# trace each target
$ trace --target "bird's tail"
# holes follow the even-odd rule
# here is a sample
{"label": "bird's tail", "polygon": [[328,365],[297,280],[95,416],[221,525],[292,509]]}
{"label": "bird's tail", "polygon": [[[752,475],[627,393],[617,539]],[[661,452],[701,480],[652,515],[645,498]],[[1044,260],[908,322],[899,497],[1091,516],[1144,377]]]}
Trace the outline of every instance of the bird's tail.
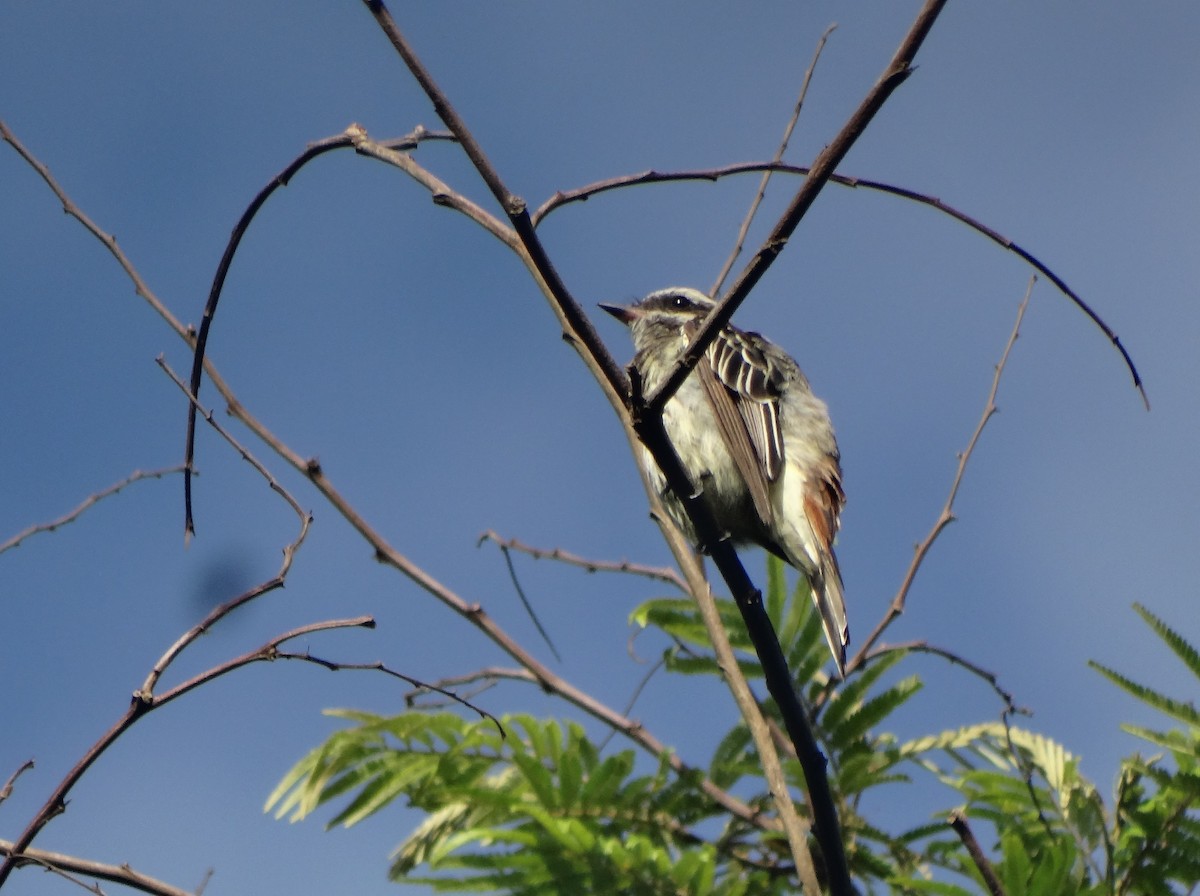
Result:
{"label": "bird's tail", "polygon": [[814,603],[821,619],[826,640],[836,663],[839,676],[845,678],[846,648],[849,642],[848,622],[843,593],[842,580],[836,559],[831,553],[822,558],[819,575],[813,577],[811,590]]}

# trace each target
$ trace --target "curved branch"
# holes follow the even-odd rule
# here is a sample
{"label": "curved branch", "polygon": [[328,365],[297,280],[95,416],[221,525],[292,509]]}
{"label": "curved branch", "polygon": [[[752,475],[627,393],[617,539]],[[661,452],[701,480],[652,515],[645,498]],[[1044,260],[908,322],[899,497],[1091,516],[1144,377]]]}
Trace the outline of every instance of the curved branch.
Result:
{"label": "curved branch", "polygon": [[160,479],[167,475],[182,472],[185,468],[181,465],[147,471],[138,469],[120,481],[100,491],[90,495],[70,512],[47,523],[32,525],[0,544],[0,554],[18,546],[24,541],[34,535],[45,532],[52,532],[74,521],[90,508],[104,499],[118,493],[133,483],[146,479]]}
{"label": "curved branch", "polygon": [[[164,671],[185,648],[218,621],[239,607],[264,594],[282,586],[291,567],[294,555],[306,537],[311,519],[293,498],[258,461],[214,420],[211,412],[204,411],[205,418],[267,481],[272,489],[282,496],[300,519],[300,529],[296,538],[283,549],[284,559],[276,576],[215,608],[203,621],[180,637],[154,665],[142,686],[135,692],[127,710],[92,746],[61,781],[12,846],[12,853],[0,866],[0,888],[4,883],[24,852],[49,821],[66,809],[66,797],[81,777],[101,755],[143,715],[197,686],[249,661],[243,657],[210,670],[160,696],[154,694],[154,688]],[[276,640],[275,645],[300,634],[326,627],[375,624],[367,617],[357,620],[341,621],[290,632]],[[186,394],[186,387],[160,357],[157,362]],[[274,649],[272,641],[259,650]],[[193,406],[196,398],[189,394]]]}
{"label": "curved branch", "polygon": [[12,841],[0,840],[0,855],[10,858],[19,864],[36,864],[50,870],[82,875],[99,880],[105,880],[156,896],[195,896],[195,892],[183,889],[136,871],[127,864],[115,865],[80,858],[71,855],[32,848],[27,848],[14,856]]}
{"label": "curved branch", "polygon": [[[947,0],[926,0],[889,64],[837,134],[820,152],[810,167],[810,172],[771,232],[728,291],[701,324],[668,376],[645,404],[659,414],[718,334],[731,320],[734,313],[781,252],[839,164],[895,90],[906,80],[913,70],[912,63]],[[843,885],[849,887],[848,877],[845,882],[835,881],[835,892]]]}
{"label": "curved branch", "polygon": [[[212,322],[228,272],[241,241],[257,213],[276,190],[287,185],[296,174],[312,160],[330,151],[354,146],[354,138],[361,128],[352,124],[341,134],[322,139],[311,144],[267,184],[253,199],[236,224],[217,267],[195,341],[189,392],[198,397],[204,368],[206,348]],[[193,465],[196,415],[196,407],[189,404],[185,456],[185,539],[189,539],[194,533],[191,493],[191,477]],[[419,127],[411,134],[385,144],[393,149],[414,148],[424,139],[454,139],[448,134],[427,132],[423,127]]]}
{"label": "curved branch", "polygon": [[[1054,271],[1026,248],[970,215],[934,196],[880,181],[835,173],[829,176],[830,182],[850,188],[858,188],[892,195],[929,207],[958,221],[1020,258],[1048,280],[1098,327],[1119,353],[1146,408],[1151,407],[1142,379],[1131,356],[1119,337],[1091,306]],[[778,163],[746,162],[706,169],[677,172],[662,172],[653,170],[601,180],[574,190],[557,192],[539,207],[532,216],[536,227],[552,212],[569,204],[587,201],[590,197],[621,188],[649,184],[694,181],[715,182],[725,177],[749,173],[770,172],[807,176],[812,171],[809,167]]]}
{"label": "curved branch", "polygon": [[[772,168],[763,172],[759,187],[743,221],[736,238],[734,246],[722,267],[709,292],[710,295],[717,295],[730,271],[743,249],[746,237],[763,199],[772,174]],[[836,23],[828,26],[817,42],[811,61],[804,75],[797,100],[773,159],[773,164],[781,163],[803,107],[815,68],[829,36],[837,27]]]}
{"label": "curved branch", "polygon": [[106,752],[108,748],[142,717],[188,692],[231,671],[253,662],[273,659],[278,646],[288,640],[317,631],[354,626],[374,628],[374,619],[366,616],[343,620],[334,620],[300,627],[270,640],[256,650],[214,667],[173,688],[159,696],[142,690],[135,691],[129,706],[123,714],[88,750],[57,786],[52,794],[10,848],[9,855],[0,866],[0,888],[36,836],[52,818],[65,811],[67,796],[86,771]]}
{"label": "curved branch", "polygon": [[478,537],[477,545],[481,545],[486,541],[494,542],[502,549],[507,549],[526,554],[536,559],[548,559],[581,568],[590,573],[603,571],[630,574],[673,585],[681,591],[687,592],[686,584],[675,569],[670,567],[655,567],[624,560],[614,562],[589,559],[558,548],[544,549],[528,545],[515,538],[505,538],[492,530],[487,530]]}
{"label": "curved branch", "polygon": [[887,628],[904,610],[908,593],[925,558],[942,531],[954,520],[953,506],[971,457],[988,422],[997,411],[996,399],[1000,382],[1013,347],[1019,335],[1021,325],[1031,297],[1037,276],[1032,276],[1019,306],[1016,319],[995,371],[983,412],[965,450],[959,454],[957,467],[946,502],[932,528],[923,541],[915,547],[913,558],[898,591],[885,614],[845,668],[849,672],[861,665],[875,643]]}

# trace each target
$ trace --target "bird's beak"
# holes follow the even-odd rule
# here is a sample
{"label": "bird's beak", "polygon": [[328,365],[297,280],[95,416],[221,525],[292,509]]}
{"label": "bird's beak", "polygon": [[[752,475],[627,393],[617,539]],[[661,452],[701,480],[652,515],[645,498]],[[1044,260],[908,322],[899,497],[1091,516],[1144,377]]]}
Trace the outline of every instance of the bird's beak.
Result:
{"label": "bird's beak", "polygon": [[636,310],[632,307],[606,303],[599,303],[599,307],[613,316],[623,323],[629,325],[638,315]]}

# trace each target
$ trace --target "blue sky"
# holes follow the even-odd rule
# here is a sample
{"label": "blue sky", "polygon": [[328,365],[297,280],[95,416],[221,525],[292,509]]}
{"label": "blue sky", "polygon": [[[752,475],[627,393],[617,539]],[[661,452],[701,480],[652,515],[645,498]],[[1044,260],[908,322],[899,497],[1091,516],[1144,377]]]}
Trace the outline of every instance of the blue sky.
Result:
{"label": "blue sky", "polygon": [[[1093,657],[1188,700],[1191,685],[1129,608],[1139,600],[1196,642],[1199,310],[1199,9],[1188,3],[950,3],[903,85],[840,169],[937,195],[1029,248],[1085,297],[1119,334],[1140,367],[1154,410],[1146,413],[1115,350],[1049,283],[1039,283],[951,525],[935,547],[890,638],[931,640],[991,669],[1107,793],[1120,756],[1139,748],[1118,723],[1155,722],[1085,667]],[[617,423],[523,271],[504,249],[393,170],[345,152],[324,157],[271,200],[245,241],[230,276],[209,353],[245,404],[303,456],[317,455],[333,481],[398,549],[540,651],[496,550],[473,546],[484,529],[601,558],[666,562]],[[358,122],[380,138],[439,123],[360,3],[214,3],[0,4],[0,116],[123,249],[178,318],[196,323],[228,232],[254,193],[308,143]],[[771,156],[819,34],[836,21],[787,158],[805,165],[832,136],[890,57],[917,3],[764,3],[733,14],[728,4],[415,4],[394,14],[514,190],[535,206],[555,191],[638,170],[708,167]],[[828,187],[736,320],[789,348],[833,411],[850,495],[839,546],[854,637],[863,638],[886,609],[917,543],[934,523],[984,400],[1030,272],[1019,260],[937,213],[892,198]],[[180,481],[140,482],[71,525],[0,556],[1,779],[30,756],[39,763],[0,809],[0,836],[11,839],[84,749],[118,716],[152,662],[214,602],[274,573],[296,519],[211,431],[200,432],[196,541],[184,550]],[[262,800],[293,761],[334,727],[319,711],[332,705],[398,712],[403,690],[378,676],[279,665],[251,668],[146,718],[92,770],[36,845],[132,866],[186,887],[216,868],[210,891],[388,892],[385,855],[416,821],[399,807],[347,833],[262,816]],[[181,461],[186,406],[153,359],[187,370],[189,355],[96,241],[65,215],[35,174],[6,146],[0,165],[0,541],[132,473]],[[313,653],[349,661],[380,660],[428,680],[503,661],[497,649],[372,556],[321,497],[244,432],[239,433],[316,517],[286,586],[203,638],[179,663],[173,682],[306,621],[373,613],[378,629],[311,638]],[[554,214],[541,233],[568,285],[582,301],[627,300],[668,284],[709,285],[727,254],[758,178],[615,192]],[[655,590],[648,585],[519,561],[525,586],[565,657],[562,675],[620,707],[644,671],[626,653],[628,611]],[[708,759],[696,706],[718,726],[733,720],[722,693],[658,679],[635,712],[693,762]],[[915,663],[928,685],[899,724],[905,737],[996,717],[999,706],[980,684],[934,661]],[[490,198],[452,145],[424,145],[417,159],[456,188],[484,203]],[[514,686],[481,697],[489,711],[559,712],[559,705]],[[19,893],[58,892],[59,882],[27,870],[9,884]],[[761,237],[792,186],[776,180],[755,233]],[[619,325],[597,322],[619,360],[631,354]]]}

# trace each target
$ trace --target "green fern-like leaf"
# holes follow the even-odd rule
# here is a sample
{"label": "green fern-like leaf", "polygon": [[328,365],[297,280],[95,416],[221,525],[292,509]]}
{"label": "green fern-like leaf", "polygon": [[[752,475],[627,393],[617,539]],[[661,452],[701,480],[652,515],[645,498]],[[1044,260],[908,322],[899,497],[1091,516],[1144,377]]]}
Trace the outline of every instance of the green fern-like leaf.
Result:
{"label": "green fern-like leaf", "polygon": [[1195,677],[1200,678],[1200,652],[1177,632],[1139,603],[1134,603],[1133,608],[1141,617],[1182,661],[1186,664]]}

